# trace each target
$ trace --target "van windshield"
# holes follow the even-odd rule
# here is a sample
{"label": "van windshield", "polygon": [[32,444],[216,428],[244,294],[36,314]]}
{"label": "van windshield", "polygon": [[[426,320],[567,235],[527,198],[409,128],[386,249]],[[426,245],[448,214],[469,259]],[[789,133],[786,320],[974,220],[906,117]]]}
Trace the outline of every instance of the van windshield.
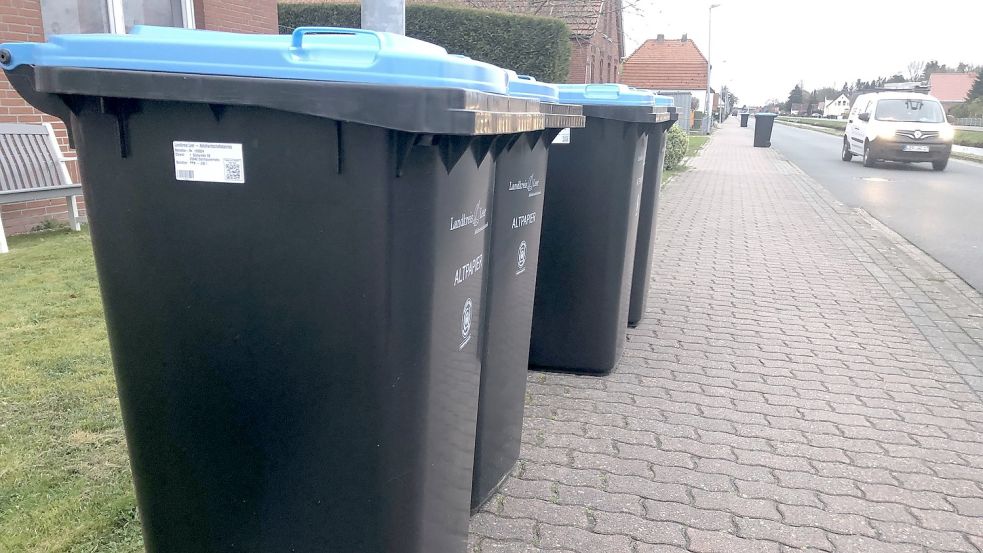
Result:
{"label": "van windshield", "polygon": [[882,121],[940,123],[945,121],[944,113],[940,104],[936,101],[917,99],[887,99],[878,101],[876,109],[875,119]]}

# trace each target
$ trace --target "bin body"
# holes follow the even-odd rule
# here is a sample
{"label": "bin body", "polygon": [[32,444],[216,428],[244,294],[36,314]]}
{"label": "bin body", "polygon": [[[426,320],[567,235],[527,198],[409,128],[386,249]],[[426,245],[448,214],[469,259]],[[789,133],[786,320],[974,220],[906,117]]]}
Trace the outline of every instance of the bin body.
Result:
{"label": "bin body", "polygon": [[[466,546],[478,395],[485,256],[493,164],[486,145],[498,137],[466,135],[460,117],[490,96],[470,91],[291,80],[22,65],[5,69],[16,89],[35,106],[66,119],[77,150],[136,493],[147,552],[267,552],[462,553]],[[430,124],[425,133],[368,123],[386,103],[415,101],[432,111],[408,115],[397,125]],[[177,165],[179,160],[231,151],[235,158],[209,175]],[[507,114],[497,114],[501,130],[509,127]],[[496,114],[482,112],[473,119],[494,119]]]}
{"label": "bin body", "polygon": [[495,174],[490,227],[490,243],[485,301],[485,321],[483,328],[482,364],[473,475],[471,510],[476,511],[492,496],[512,469],[519,456],[526,387],[529,345],[540,244],[540,236],[546,187],[547,155],[551,142],[563,126],[583,126],[580,105],[558,105],[556,87],[524,78],[516,86],[510,85],[509,93],[514,96],[539,98],[546,120],[547,130],[522,134],[492,149],[495,160]]}
{"label": "bin body", "polygon": [[753,143],[754,147],[771,147],[771,138],[774,122],[777,116],[776,114],[762,113],[755,114],[754,140]]}
{"label": "bin body", "polygon": [[748,127],[748,122],[750,114],[748,113],[741,113],[740,116],[740,127],[744,128]]}
{"label": "bin body", "polygon": [[471,507],[474,511],[493,495],[518,458],[525,396],[529,341],[539,250],[546,170],[547,141],[541,136],[526,135],[497,158],[493,202],[487,295],[486,331],[484,337],[477,437],[475,452]]}
{"label": "bin body", "polygon": [[554,143],[550,152],[547,174],[549,193],[545,197],[540,255],[529,358],[530,368],[601,374],[609,373],[620,359],[624,346],[645,158],[652,107],[649,103],[646,123],[612,117],[601,106],[585,105],[586,126],[582,129],[571,129],[569,144]]}
{"label": "bin body", "polygon": [[652,253],[655,237],[659,197],[664,167],[667,132],[669,128],[676,120],[675,108],[673,108],[672,119],[666,122],[653,125],[648,140],[642,192],[640,201],[638,229],[633,267],[628,319],[628,326],[636,326],[643,319],[647,305],[647,297],[651,282]]}

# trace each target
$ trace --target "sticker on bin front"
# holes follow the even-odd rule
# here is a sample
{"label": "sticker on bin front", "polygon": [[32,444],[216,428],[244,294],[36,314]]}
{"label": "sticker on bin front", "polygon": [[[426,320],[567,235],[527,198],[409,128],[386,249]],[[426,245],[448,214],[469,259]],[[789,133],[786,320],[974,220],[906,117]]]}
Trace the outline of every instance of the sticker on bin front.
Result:
{"label": "sticker on bin front", "polygon": [[570,135],[571,131],[570,128],[563,128],[557,135],[554,139],[552,143],[555,144],[570,144]]}
{"label": "sticker on bin front", "polygon": [[176,180],[183,181],[215,182],[222,183],[244,183],[242,143],[218,143],[173,141],[173,148]]}

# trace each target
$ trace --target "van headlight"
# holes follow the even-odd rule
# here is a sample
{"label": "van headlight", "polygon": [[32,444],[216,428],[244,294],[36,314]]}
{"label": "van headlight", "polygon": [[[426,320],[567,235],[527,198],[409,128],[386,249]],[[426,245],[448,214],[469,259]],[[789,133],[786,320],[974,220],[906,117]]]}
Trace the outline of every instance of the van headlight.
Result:
{"label": "van headlight", "polygon": [[895,130],[892,128],[882,128],[877,131],[877,138],[884,140],[893,140],[895,137]]}
{"label": "van headlight", "polygon": [[954,140],[955,130],[951,125],[947,125],[941,129],[939,135],[942,140],[948,142]]}

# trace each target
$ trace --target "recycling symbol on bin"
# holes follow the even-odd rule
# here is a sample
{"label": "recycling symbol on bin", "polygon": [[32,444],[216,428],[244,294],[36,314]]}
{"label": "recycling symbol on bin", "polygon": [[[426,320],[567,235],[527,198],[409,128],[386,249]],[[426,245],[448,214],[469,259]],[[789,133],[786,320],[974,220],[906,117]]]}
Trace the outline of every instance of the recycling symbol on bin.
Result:
{"label": "recycling symbol on bin", "polygon": [[462,337],[467,338],[470,334],[472,315],[472,302],[471,298],[467,298],[462,313]]}
{"label": "recycling symbol on bin", "polygon": [[527,244],[525,241],[521,241],[518,249],[517,258],[517,266],[519,269],[523,269],[525,265],[526,261]]}

